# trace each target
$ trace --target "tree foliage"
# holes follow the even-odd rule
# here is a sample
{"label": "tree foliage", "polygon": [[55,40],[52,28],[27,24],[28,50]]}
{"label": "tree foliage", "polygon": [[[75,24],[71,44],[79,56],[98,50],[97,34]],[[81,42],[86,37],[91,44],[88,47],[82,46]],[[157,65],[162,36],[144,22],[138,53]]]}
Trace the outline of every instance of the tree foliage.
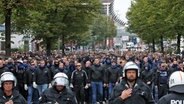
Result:
{"label": "tree foliage", "polygon": [[132,3],[131,7],[127,13],[128,23],[128,30],[137,34],[147,43],[152,42],[151,40],[156,40],[154,41],[158,43],[160,40],[164,40],[160,38],[163,37],[164,39],[168,39],[170,38],[172,39],[179,35],[184,35],[183,32],[184,32],[183,28],[184,24],[184,6],[183,8],[184,1],[182,0],[133,0]]}
{"label": "tree foliage", "polygon": [[91,28],[92,36],[96,38],[95,42],[96,41],[98,42],[108,39],[106,38],[111,38],[115,36],[116,34],[116,27],[113,20],[108,16],[100,14],[101,15],[98,15],[96,19],[95,19],[93,24]]}
{"label": "tree foliage", "polygon": [[[49,55],[52,44],[56,42],[57,39],[62,37],[63,46],[66,37],[70,37],[70,35],[77,34],[82,34],[87,31],[88,31],[89,27],[90,23],[91,24],[95,14],[96,13],[100,11],[100,5],[101,7],[99,0],[46,0],[38,0],[40,1],[34,0],[10,0],[6,6],[6,8],[7,8],[11,7],[12,11],[12,20],[10,20],[13,25],[15,31],[18,31],[25,34],[27,33],[32,34],[35,38],[36,39],[42,40],[46,47],[48,53]],[[4,9],[4,6],[1,5],[0,11]],[[0,4],[4,4],[3,0]]]}

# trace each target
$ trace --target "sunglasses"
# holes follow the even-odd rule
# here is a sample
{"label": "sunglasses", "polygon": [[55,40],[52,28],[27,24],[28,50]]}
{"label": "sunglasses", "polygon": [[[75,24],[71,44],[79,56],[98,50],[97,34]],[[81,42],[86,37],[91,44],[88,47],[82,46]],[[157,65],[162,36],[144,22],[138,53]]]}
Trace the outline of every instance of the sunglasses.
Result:
{"label": "sunglasses", "polygon": [[76,65],[76,67],[80,67],[82,65]]}

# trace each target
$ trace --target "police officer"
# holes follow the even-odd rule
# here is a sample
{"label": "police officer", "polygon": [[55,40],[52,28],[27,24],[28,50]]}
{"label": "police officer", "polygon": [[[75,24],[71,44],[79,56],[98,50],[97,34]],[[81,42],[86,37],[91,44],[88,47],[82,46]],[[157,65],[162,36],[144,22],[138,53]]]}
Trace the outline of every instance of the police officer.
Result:
{"label": "police officer", "polygon": [[180,71],[175,71],[177,72],[172,73],[169,79],[169,89],[170,93],[164,96],[160,99],[159,100],[158,104],[184,104],[184,72]]}
{"label": "police officer", "polygon": [[56,74],[53,79],[52,83],[52,87],[44,91],[42,95],[40,100],[40,104],[77,104],[76,98],[75,97],[72,91],[71,90],[70,88],[69,90],[69,83],[67,75],[64,73],[59,72],[59,73]]}
{"label": "police officer", "polygon": [[5,72],[1,74],[0,82],[1,86],[0,91],[0,104],[25,104],[27,103],[23,96],[16,90],[15,91],[15,87],[17,83],[15,76],[10,72]]}
{"label": "police officer", "polygon": [[109,101],[110,104],[154,104],[154,102],[149,88],[143,81],[138,78],[140,73],[139,74],[140,69],[139,68],[135,63],[130,61],[126,63],[123,69],[123,78],[121,82],[117,85],[114,88],[111,94]]}

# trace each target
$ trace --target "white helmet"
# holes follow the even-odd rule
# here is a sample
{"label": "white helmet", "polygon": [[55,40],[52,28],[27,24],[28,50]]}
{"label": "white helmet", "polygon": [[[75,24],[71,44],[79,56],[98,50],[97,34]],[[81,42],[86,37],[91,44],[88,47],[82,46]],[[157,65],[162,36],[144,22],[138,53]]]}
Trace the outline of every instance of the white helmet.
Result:
{"label": "white helmet", "polygon": [[140,69],[134,62],[130,61],[128,62],[124,65],[123,72],[123,77],[125,77],[125,74],[127,70],[133,69],[137,70],[137,72],[138,78],[140,73],[139,72]]}
{"label": "white helmet", "polygon": [[13,81],[14,83],[14,88],[16,86],[17,82],[17,81],[14,75],[12,74],[14,73],[9,72],[5,72],[1,74],[0,83],[0,85],[4,84],[2,83],[8,81]]}
{"label": "white helmet", "polygon": [[172,73],[169,79],[169,87],[170,89],[168,90],[180,93],[184,93],[184,72],[180,71],[176,71]]}
{"label": "white helmet", "polygon": [[52,85],[55,86],[53,85],[58,85],[69,86],[68,76],[64,73],[60,72],[56,74],[53,78]]}

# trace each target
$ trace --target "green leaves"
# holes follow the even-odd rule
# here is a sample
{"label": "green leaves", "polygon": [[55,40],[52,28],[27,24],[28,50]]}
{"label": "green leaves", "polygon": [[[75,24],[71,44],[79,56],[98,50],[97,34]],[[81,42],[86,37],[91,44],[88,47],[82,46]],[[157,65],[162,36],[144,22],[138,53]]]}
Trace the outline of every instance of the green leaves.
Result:
{"label": "green leaves", "polygon": [[184,25],[184,9],[183,4],[184,6],[184,1],[182,0],[135,0],[132,2],[132,6],[129,10],[127,14],[128,22],[128,30],[131,32],[138,33],[136,34],[140,35],[143,40],[149,40],[154,34],[154,39],[159,40],[159,38],[156,38],[160,36],[160,35],[164,35],[164,38],[168,38],[176,34],[176,30],[177,28],[178,32],[182,32],[183,34],[183,30],[178,30],[179,28],[177,27],[183,27]]}

